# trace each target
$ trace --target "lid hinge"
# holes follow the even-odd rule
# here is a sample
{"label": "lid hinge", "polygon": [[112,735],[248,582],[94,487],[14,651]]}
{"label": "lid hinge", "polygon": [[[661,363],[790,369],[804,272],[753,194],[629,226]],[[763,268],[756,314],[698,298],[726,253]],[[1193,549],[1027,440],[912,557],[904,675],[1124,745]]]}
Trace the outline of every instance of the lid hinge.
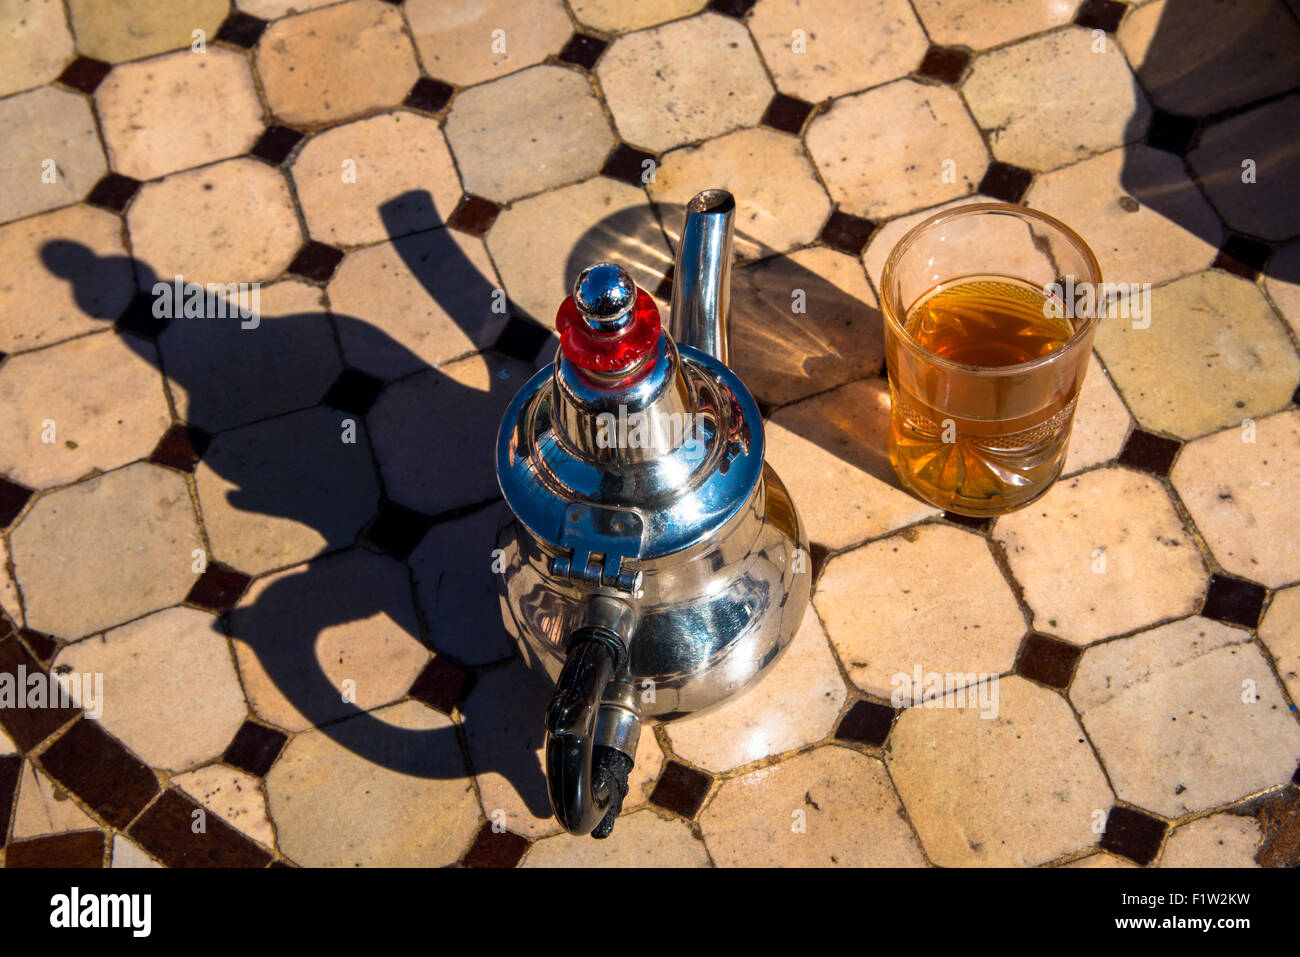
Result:
{"label": "lid hinge", "polygon": [[571,503],[565,510],[563,525],[557,537],[561,547],[569,552],[551,559],[550,570],[553,575],[574,584],[582,583],[612,588],[631,593],[639,591],[644,573],[627,565],[639,558],[645,524],[637,511],[580,503]]}

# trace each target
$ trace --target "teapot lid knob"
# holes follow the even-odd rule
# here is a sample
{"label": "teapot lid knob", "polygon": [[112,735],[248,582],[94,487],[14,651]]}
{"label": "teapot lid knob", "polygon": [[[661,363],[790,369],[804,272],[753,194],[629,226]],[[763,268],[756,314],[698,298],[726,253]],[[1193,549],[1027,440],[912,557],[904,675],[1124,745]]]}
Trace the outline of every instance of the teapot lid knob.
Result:
{"label": "teapot lid knob", "polygon": [[639,375],[649,369],[644,360],[652,356],[662,328],[657,306],[646,291],[637,287],[627,271],[615,263],[599,262],[583,270],[579,275],[572,294],[560,305],[556,320],[556,329],[560,333],[562,353],[579,369],[606,377]]}
{"label": "teapot lid knob", "polygon": [[636,297],[636,287],[630,275],[619,265],[609,262],[599,262],[588,267],[580,273],[575,283],[573,294],[574,304],[591,329],[598,334],[613,334],[621,331],[633,322],[632,312]]}

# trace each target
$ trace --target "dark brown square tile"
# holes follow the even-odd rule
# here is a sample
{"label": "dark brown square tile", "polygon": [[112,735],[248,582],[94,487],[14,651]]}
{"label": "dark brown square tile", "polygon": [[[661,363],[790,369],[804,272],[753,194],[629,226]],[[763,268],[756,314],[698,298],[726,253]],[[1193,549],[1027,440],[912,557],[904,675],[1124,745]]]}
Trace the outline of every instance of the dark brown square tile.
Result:
{"label": "dark brown square tile", "polygon": [[112,68],[111,64],[88,57],[79,57],[66,67],[57,79],[59,83],[87,94],[93,93]]}
{"label": "dark brown square tile", "polygon": [[188,473],[192,473],[210,443],[210,436],[201,430],[185,425],[173,424],[164,435],[150,457],[150,461]]}
{"label": "dark brown square tile", "polygon": [[322,401],[327,405],[340,411],[361,414],[367,412],[383,391],[385,384],[382,380],[361,371],[346,368],[330,387]]}
{"label": "dark brown square tile", "polygon": [[117,212],[123,211],[142,184],[133,178],[114,172],[110,172],[100,179],[87,196],[86,202]]}
{"label": "dark brown square tile", "polygon": [[256,45],[267,25],[267,21],[239,11],[233,11],[221,25],[216,36],[217,40],[233,44],[244,49],[250,49]]}
{"label": "dark brown square tile", "polygon": [[943,518],[947,521],[960,526],[983,532],[987,531],[992,526],[994,519],[990,517],[980,516],[967,516],[956,512],[944,511]]}
{"label": "dark brown square tile", "polygon": [[1118,458],[1120,464],[1160,477],[1167,476],[1182,445],[1179,441],[1158,436],[1135,428],[1127,440]]}
{"label": "dark brown square tile", "polygon": [[94,720],[84,718],[77,721],[42,754],[40,763],[48,774],[79,797],[106,821],[117,828],[125,828],[158,792],[158,783],[154,772],[130,753]]}
{"label": "dark brown square tile", "polygon": [[708,10],[737,18],[743,18],[754,6],[757,0],[709,0]]}
{"label": "dark brown square tile", "polygon": [[501,207],[496,203],[481,197],[470,194],[463,197],[447,221],[447,225],[459,231],[481,238],[489,232],[500,213]]}
{"label": "dark brown square tile", "polygon": [[404,561],[420,542],[433,524],[433,520],[430,516],[392,502],[385,502],[380,508],[379,512],[361,537],[361,542],[373,549]]}
{"label": "dark brown square tile", "polygon": [[1227,237],[1211,267],[1221,269],[1255,282],[1263,270],[1271,253],[1270,247],[1262,243],[1234,234]]}
{"label": "dark brown square tile", "polygon": [[605,41],[593,36],[575,32],[558,55],[560,60],[589,70],[593,68],[597,61],[608,45]]}
{"label": "dark brown square tile", "polygon": [[129,332],[150,340],[156,340],[157,336],[167,327],[169,320],[157,317],[153,313],[153,299],[149,294],[137,293],[116,321],[117,330]]}
{"label": "dark brown square tile", "polygon": [[512,868],[516,867],[531,843],[525,838],[507,831],[501,832],[494,832],[490,823],[485,823],[479,832],[473,844],[462,860],[462,866],[469,868]]}
{"label": "dark brown square tile", "polygon": [[[0,707],[0,722],[11,739],[26,753],[81,714],[77,707],[49,707],[47,702],[45,707]],[[15,689],[26,689],[28,679],[35,674],[48,675],[48,670],[21,641],[18,633],[12,633],[0,640],[0,674],[8,674]]]}
{"label": "dark brown square tile", "polygon": [[[205,809],[201,817],[195,814],[201,806],[174,790],[168,789],[140,818],[130,829],[129,836],[169,867],[265,867],[271,859],[271,855],[213,813]],[[195,820],[203,820],[204,830],[195,833]]]}
{"label": "dark brown square tile", "polygon": [[768,105],[761,122],[776,130],[798,136],[805,121],[813,108],[813,104],[797,98],[780,93],[776,93]]}
{"label": "dark brown square tile", "polygon": [[1128,8],[1126,4],[1109,0],[1084,0],[1075,17],[1075,24],[1090,29],[1101,29],[1109,33],[1114,33]]}
{"label": "dark brown square tile", "polygon": [[850,709],[841,722],[835,733],[836,739],[879,747],[885,744],[896,713],[892,707],[866,700],[859,700]]}
{"label": "dark brown square tile", "polygon": [[243,594],[251,580],[250,576],[220,562],[210,562],[197,580],[185,598],[185,602],[219,614],[233,608]]}
{"label": "dark brown square tile", "polygon": [[1152,115],[1146,136],[1146,144],[1159,150],[1181,156],[1185,156],[1189,149],[1197,128],[1197,119],[1176,115],[1156,108]]}
{"label": "dark brown square tile", "polygon": [[280,754],[287,740],[287,736],[279,730],[248,720],[241,727],[221,758],[224,763],[258,777],[264,777]]}
{"label": "dark brown square tile", "polygon": [[1007,203],[1019,203],[1032,182],[1033,173],[1026,169],[995,160],[988,168],[978,188],[978,192]]}
{"label": "dark brown square tile", "polygon": [[5,868],[103,868],[106,843],[104,833],[96,830],[58,834],[12,843],[6,850]]}
{"label": "dark brown square tile", "polygon": [[1263,585],[1219,573],[1211,577],[1204,606],[1201,612],[1202,616],[1227,623],[1237,624],[1252,629],[1257,627],[1267,591]]}
{"label": "dark brown square tile", "polygon": [[443,713],[450,714],[462,699],[468,676],[462,669],[446,659],[436,656],[425,667],[417,677],[409,692],[412,697]]}
{"label": "dark brown square tile", "polygon": [[955,86],[960,80],[971,60],[971,53],[957,48],[930,45],[917,71],[921,75]]}
{"label": "dark brown square tile", "polygon": [[7,527],[19,514],[34,491],[19,484],[0,477],[0,528]]}
{"label": "dark brown square tile", "polygon": [[650,801],[658,806],[689,819],[693,818],[700,808],[708,794],[712,784],[712,777],[706,773],[689,768],[671,760],[664,769],[650,797]]}
{"label": "dark brown square tile", "polygon": [[438,113],[447,105],[454,93],[454,87],[444,82],[426,77],[418,79],[404,101],[404,106],[429,113]]}
{"label": "dark brown square tile", "polygon": [[250,152],[254,156],[275,165],[282,164],[295,147],[303,138],[303,134],[286,126],[272,125],[267,127]]}
{"label": "dark brown square tile", "polygon": [[343,257],[343,252],[329,245],[310,239],[290,265],[287,272],[318,282],[324,282],[328,280]]}
{"label": "dark brown square tile", "polygon": [[1020,650],[1016,665],[1016,671],[1023,676],[1054,688],[1065,690],[1072,679],[1075,667],[1081,655],[1081,650],[1074,646],[1047,636],[1035,633],[1030,635]]}
{"label": "dark brown square tile", "polygon": [[553,337],[551,331],[536,323],[518,316],[511,316],[494,346],[494,350],[527,363],[533,362],[541,350]]}
{"label": "dark brown square tile", "polygon": [[835,209],[831,214],[820,235],[822,242],[834,249],[856,257],[862,253],[876,225],[870,220]]}
{"label": "dark brown square tile", "polygon": [[655,168],[656,160],[652,154],[636,149],[621,142],[610,154],[601,170],[601,174],[639,188],[644,187]]}
{"label": "dark brown square tile", "polygon": [[1115,805],[1110,811],[1100,843],[1100,848],[1128,858],[1141,865],[1149,864],[1158,853],[1167,825],[1163,822],[1143,812]]}

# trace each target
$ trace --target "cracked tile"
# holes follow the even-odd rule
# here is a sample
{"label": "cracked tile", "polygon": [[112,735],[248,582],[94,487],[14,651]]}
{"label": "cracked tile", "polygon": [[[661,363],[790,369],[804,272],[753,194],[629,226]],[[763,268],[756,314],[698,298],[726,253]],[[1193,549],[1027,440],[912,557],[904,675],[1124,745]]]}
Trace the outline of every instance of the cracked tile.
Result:
{"label": "cracked tile", "polygon": [[212,615],[182,606],[161,611],[61,649],[52,668],[58,674],[69,668],[73,675],[104,675],[101,725],[149,765],[173,771],[184,770],[219,756],[248,714],[226,638]]}
{"label": "cracked tile", "polygon": [[1300,492],[1300,413],[1293,410],[1196,440],[1185,446],[1169,477],[1215,557],[1228,572],[1275,588],[1300,580],[1300,516],[1291,505]]}
{"label": "cracked tile", "polygon": [[[107,331],[13,357],[0,366],[0,413],[9,425],[0,436],[0,468],[12,479],[36,490],[70,483],[94,470],[107,471],[148,456],[172,421],[151,345],[133,336],[120,335]],[[76,389],[60,387],[75,381]]]}
{"label": "cracked tile", "polygon": [[814,103],[873,86],[904,76],[917,67],[930,44],[907,0],[759,0],[747,23],[780,91]]}
{"label": "cracked tile", "polygon": [[[94,95],[112,169],[141,181],[246,153],[263,133],[263,111],[245,55],[216,47],[200,55],[187,50],[118,67],[97,87]],[[221,118],[219,123],[211,122],[215,115]]]}
{"label": "cracked tile", "polygon": [[1150,110],[1117,46],[1107,37],[1105,53],[1094,52],[1092,31],[1073,26],[979,56],[962,88],[977,123],[990,133],[990,146],[998,160],[1037,170],[1048,170],[1141,137],[1145,131]]}
{"label": "cracked tile", "polygon": [[1283,327],[1256,284],[1216,269],[1188,276],[1152,290],[1149,297],[1149,327],[1135,328],[1139,320],[1110,319],[1099,324],[1094,346],[1141,426],[1188,439],[1287,407],[1300,377],[1300,362]]}
{"label": "cracked tile", "polygon": [[96,0],[66,0],[78,49],[84,55],[112,63],[134,60],[175,49],[190,47],[195,42],[194,31],[201,30],[207,43],[214,39],[229,10],[229,0],[195,0],[181,4],[166,0],[117,0],[109,5]]}
{"label": "cracked tile", "polygon": [[45,495],[35,502],[10,536],[12,558],[26,605],[28,626],[73,641],[103,628],[179,602],[193,584],[193,551],[202,547],[185,479],[179,473],[142,462]]}
{"label": "cracked tile", "polygon": [[686,204],[705,184],[730,190],[736,197],[734,250],[738,258],[751,259],[808,244],[816,239],[830,212],[830,203],[799,140],[771,130],[757,128],[734,132],[694,147],[683,148],[665,154],[647,188],[663,222],[672,232],[675,243],[686,215]]}
{"label": "cracked tile", "polygon": [[664,868],[709,867],[709,859],[704,843],[694,836],[688,823],[680,819],[666,820],[648,809],[620,818],[610,837],[603,840],[577,838],[563,834],[537,841],[529,850],[519,866],[527,868],[546,867],[620,868],[629,867]]}
{"label": "cracked tile", "polygon": [[[167,281],[180,274],[187,282],[216,283],[267,281],[279,277],[300,249],[303,239],[286,181],[280,172],[254,159],[239,158],[169,176],[143,186],[126,216],[141,286],[149,289],[157,276]],[[231,209],[242,210],[237,222],[227,213]]]}
{"label": "cracked tile", "polygon": [[[562,67],[542,65],[463,91],[455,99],[445,125],[446,137],[459,163],[465,191],[502,203],[596,174],[617,141],[586,77]],[[509,130],[509,149],[502,140],[502,130]]]}
{"label": "cracked tile", "polygon": [[42,85],[55,79],[75,56],[74,43],[62,4],[57,0],[6,0],[0,7],[0,20],[5,26],[0,35],[0,97]]}
{"label": "cracked tile", "polygon": [[914,0],[917,13],[932,41],[944,45],[956,44],[968,46],[978,50],[998,45],[1072,22],[1081,0],[1012,0],[991,4],[978,0]]}
{"label": "cracked tile", "polygon": [[889,392],[882,379],[851,383],[778,411],[766,425],[767,459],[788,486],[811,540],[832,549],[843,548],[938,514],[937,510],[900,489],[890,465],[886,448],[889,424]]}
{"label": "cracked tile", "polygon": [[1109,774],[1119,798],[1169,818],[1221,805],[1288,781],[1300,759],[1300,731],[1262,655],[1246,631],[1195,616],[1089,649],[1081,659],[1069,694]]}
{"label": "cracked tile", "polygon": [[1104,819],[1114,800],[1102,772],[1070,708],[1060,695],[1015,676],[1000,680],[998,717],[985,720],[976,709],[955,707],[913,707],[904,711],[892,732],[886,764],[929,858],[940,866],[1003,866],[1039,864],[1095,844],[1100,836],[1093,824]]}
{"label": "cracked tile", "polygon": [[986,675],[1010,671],[1027,628],[1017,603],[982,537],[943,525],[925,525],[829,559],[818,583],[814,603],[851,680],[865,692],[888,700],[897,693],[896,707],[932,694],[927,680],[917,683],[915,672],[960,676],[952,687],[967,687]]}
{"label": "cracked tile", "polygon": [[825,634],[816,615],[809,612],[781,659],[753,688],[740,697],[703,716],[673,722],[664,726],[675,753],[703,769],[718,773],[820,741],[831,733],[847,695]]}
{"label": "cracked tile", "polygon": [[609,48],[595,70],[622,138],[631,144],[656,152],[758,124],[774,92],[745,26],[730,18],[709,13],[620,37]]}
{"label": "cracked tile", "polygon": [[255,52],[255,61],[271,112],[288,125],[309,126],[331,123],[401,103],[420,75],[414,53],[400,10],[380,0],[352,0],[278,20],[264,32]]}
{"label": "cracked tile", "polygon": [[1024,590],[1024,599],[1033,612],[1033,628],[1081,646],[1193,611],[1204,593],[1207,577],[1203,559],[1157,480],[1125,469],[1108,468],[1060,480],[1045,496],[1023,509],[998,518],[992,536],[1003,546],[1011,571]]}
{"label": "cracked tile", "polygon": [[312,731],[295,737],[266,779],[268,801],[283,853],[294,862],[307,867],[398,866],[441,867],[457,862],[476,834],[482,821],[451,720],[417,702],[403,702],[335,725],[328,731]]}
{"label": "cracked tile", "polygon": [[[428,661],[430,653],[421,640],[406,567],[391,559],[358,549],[352,549],[257,580],[230,614],[229,628],[244,689],[253,712],[262,719],[288,731],[301,731],[386,705],[403,697]],[[223,749],[239,727],[235,725],[222,742]]]}
{"label": "cracked tile", "polygon": [[807,147],[833,198],[847,212],[877,221],[975,192],[987,168],[988,156],[984,143],[955,90],[901,80],[866,92],[837,99],[828,111],[813,119],[806,134]]}
{"label": "cracked tile", "polygon": [[438,121],[403,110],[337,126],[308,140],[290,168],[309,231],[314,239],[340,247],[380,242],[439,226],[450,216],[461,196],[461,184]]}
{"label": "cracked tile", "polygon": [[0,160],[0,209],[5,220],[17,219],[71,204],[82,199],[106,172],[107,166],[89,103],[80,95],[51,87],[43,87],[0,100],[0,140],[8,144]]}
{"label": "cracked tile", "polygon": [[446,4],[443,0],[407,0],[404,6],[407,21],[426,70],[432,76],[459,86],[468,86],[501,76],[542,61],[549,55],[558,53],[573,32],[573,26],[560,0],[542,0],[525,5],[509,0],[484,0],[471,6]]}

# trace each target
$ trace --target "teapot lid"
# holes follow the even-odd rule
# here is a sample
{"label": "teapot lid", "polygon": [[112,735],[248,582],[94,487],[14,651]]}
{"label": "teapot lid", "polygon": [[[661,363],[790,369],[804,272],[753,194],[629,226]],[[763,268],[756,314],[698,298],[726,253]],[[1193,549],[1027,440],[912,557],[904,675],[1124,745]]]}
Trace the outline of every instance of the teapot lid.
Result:
{"label": "teapot lid", "polygon": [[[583,271],[556,316],[562,344],[551,367],[535,374],[507,407],[498,437],[496,467],[501,490],[512,510],[534,536],[572,554],[573,574],[608,585],[630,586],[632,573],[621,560],[651,559],[690,547],[714,535],[746,505],[762,475],[764,447],[761,413],[747,389],[725,364],[702,351],[676,345],[663,327],[654,300],[614,263],[598,263]],[[604,557],[603,571],[585,574],[592,554]],[[568,558],[556,561],[568,573]]]}

